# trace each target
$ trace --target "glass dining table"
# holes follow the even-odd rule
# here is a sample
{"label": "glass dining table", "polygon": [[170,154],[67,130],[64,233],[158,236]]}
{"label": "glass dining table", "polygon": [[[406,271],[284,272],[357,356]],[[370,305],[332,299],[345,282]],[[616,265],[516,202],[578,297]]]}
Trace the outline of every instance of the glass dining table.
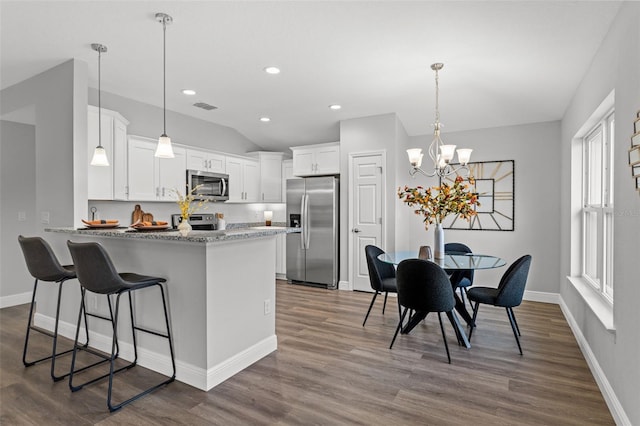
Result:
{"label": "glass dining table", "polygon": [[[450,273],[465,270],[477,270],[498,268],[506,265],[506,260],[495,256],[471,253],[447,252],[444,259],[428,259]],[[397,266],[400,262],[406,259],[413,259],[418,258],[418,254],[414,251],[399,251],[397,252],[384,253],[378,256],[378,259],[386,263],[390,263]],[[472,315],[467,311],[465,303],[459,298],[454,287],[455,309],[465,321],[470,328],[475,326]],[[459,343],[465,345],[465,347],[470,348],[470,344],[466,335],[457,317],[452,313],[446,313],[455,330]],[[411,317],[408,322],[402,329],[402,334],[407,334],[421,321],[425,318],[428,312],[416,312]]]}

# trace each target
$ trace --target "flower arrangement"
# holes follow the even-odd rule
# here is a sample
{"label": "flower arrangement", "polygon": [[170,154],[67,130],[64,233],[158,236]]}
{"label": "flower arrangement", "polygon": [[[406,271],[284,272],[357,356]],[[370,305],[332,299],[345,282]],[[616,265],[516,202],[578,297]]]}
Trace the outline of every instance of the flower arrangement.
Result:
{"label": "flower arrangement", "polygon": [[175,189],[173,190],[175,193],[177,198],[176,203],[179,205],[182,219],[187,220],[189,216],[203,208],[206,209],[205,205],[209,200],[200,200],[194,204],[191,203],[196,200],[196,195],[197,191],[201,185],[198,185],[189,191],[183,196],[179,190]]}
{"label": "flower arrangement", "polygon": [[[469,185],[465,184],[464,180],[461,176],[457,176],[453,184],[442,183],[442,185],[424,189],[421,185],[414,188],[404,187],[404,189],[398,187],[398,197],[410,207],[418,206],[414,214],[424,215],[425,230],[429,225],[434,223],[439,224],[450,214],[455,214],[468,221],[473,216],[477,214],[474,206],[480,206],[477,195],[469,190]],[[474,178],[470,177],[468,182],[472,185],[476,184]]]}

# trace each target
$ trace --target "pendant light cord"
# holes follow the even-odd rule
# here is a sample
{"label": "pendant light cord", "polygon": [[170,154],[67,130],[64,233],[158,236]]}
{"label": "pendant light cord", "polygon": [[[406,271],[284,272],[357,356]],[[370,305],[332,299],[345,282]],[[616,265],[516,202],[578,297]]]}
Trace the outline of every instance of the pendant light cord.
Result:
{"label": "pendant light cord", "polygon": [[98,76],[98,97],[99,117],[99,121],[98,125],[99,133],[99,146],[102,147],[101,142],[101,59],[102,47],[99,47],[98,50],[99,57]]}
{"label": "pendant light cord", "polygon": [[163,136],[166,136],[166,18],[163,18]]}

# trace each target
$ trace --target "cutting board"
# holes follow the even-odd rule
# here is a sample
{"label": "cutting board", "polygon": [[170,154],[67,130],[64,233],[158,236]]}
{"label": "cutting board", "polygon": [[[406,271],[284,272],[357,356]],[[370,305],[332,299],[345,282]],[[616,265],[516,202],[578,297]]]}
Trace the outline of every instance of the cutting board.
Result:
{"label": "cutting board", "polygon": [[150,213],[146,213],[142,210],[140,205],[136,204],[132,213],[132,224],[141,221],[152,222],[153,220],[153,215]]}

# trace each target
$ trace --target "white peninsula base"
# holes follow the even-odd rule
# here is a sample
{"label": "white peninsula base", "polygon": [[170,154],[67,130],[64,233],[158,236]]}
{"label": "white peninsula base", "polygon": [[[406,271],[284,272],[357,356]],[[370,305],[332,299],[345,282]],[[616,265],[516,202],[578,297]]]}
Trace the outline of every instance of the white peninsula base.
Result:
{"label": "white peninsula base", "polygon": [[[134,272],[167,278],[166,289],[176,357],[177,380],[206,391],[277,349],[277,340],[275,332],[275,272],[276,232],[266,235],[262,233],[247,237],[199,241],[177,238],[130,238],[122,234],[50,229],[46,237],[61,260],[70,263],[66,240],[77,242],[96,241],[105,247],[119,272]],[[170,374],[171,366],[168,350],[162,339],[140,333],[138,343],[140,365],[164,374]],[[149,289],[134,293],[136,320],[143,327],[162,329],[163,320],[160,295],[157,290]],[[64,292],[61,312],[60,334],[73,339],[80,301],[79,292],[72,283]],[[134,359],[127,303],[122,303],[119,327],[121,357],[128,360]],[[108,322],[90,318],[91,346],[108,352],[111,347],[111,335]],[[38,304],[36,324],[52,330],[56,298],[52,293],[43,292]],[[108,314],[108,307],[105,296],[90,294],[87,300],[88,310]]]}

